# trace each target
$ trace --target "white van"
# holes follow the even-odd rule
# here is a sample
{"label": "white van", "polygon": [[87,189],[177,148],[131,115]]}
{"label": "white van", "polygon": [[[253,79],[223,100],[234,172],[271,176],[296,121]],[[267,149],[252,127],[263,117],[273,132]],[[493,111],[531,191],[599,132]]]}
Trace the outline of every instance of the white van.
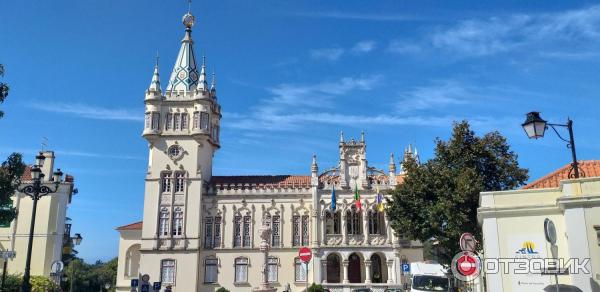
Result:
{"label": "white van", "polygon": [[430,291],[449,291],[450,283],[450,279],[448,278],[442,265],[434,262],[416,262],[410,264],[411,292]]}

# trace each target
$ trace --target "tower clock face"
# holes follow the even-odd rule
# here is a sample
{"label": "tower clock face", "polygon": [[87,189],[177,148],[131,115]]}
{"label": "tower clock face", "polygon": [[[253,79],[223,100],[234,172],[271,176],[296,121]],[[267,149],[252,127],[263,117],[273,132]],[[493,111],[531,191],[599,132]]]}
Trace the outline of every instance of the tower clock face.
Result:
{"label": "tower clock face", "polygon": [[170,158],[174,160],[178,159],[182,156],[183,152],[183,150],[181,146],[177,145],[173,145],[168,148],[168,154]]}

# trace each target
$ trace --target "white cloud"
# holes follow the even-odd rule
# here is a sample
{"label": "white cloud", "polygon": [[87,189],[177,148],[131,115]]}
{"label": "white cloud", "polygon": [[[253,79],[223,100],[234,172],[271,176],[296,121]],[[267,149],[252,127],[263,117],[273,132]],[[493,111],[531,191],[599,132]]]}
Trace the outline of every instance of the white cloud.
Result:
{"label": "white cloud", "polygon": [[456,81],[446,80],[447,81],[437,82],[431,85],[426,86],[416,87],[404,93],[400,94],[400,100],[397,104],[396,107],[399,112],[406,112],[418,110],[423,110],[433,108],[439,108],[451,105],[459,105],[466,104],[475,99],[478,95],[472,87],[466,86]]}
{"label": "white cloud", "polygon": [[405,41],[401,40],[393,40],[388,47],[388,51],[395,53],[402,53],[400,54],[409,53],[413,53],[418,52],[422,49],[421,48],[416,42]]}
{"label": "white cloud", "polygon": [[344,54],[345,50],[341,48],[324,48],[320,49],[314,49],[310,51],[311,58],[316,59],[324,59],[330,61],[335,61],[337,60]]}
{"label": "white cloud", "polygon": [[363,41],[361,41],[355,44],[353,48],[351,50],[352,52],[357,54],[366,53],[373,51],[376,47],[376,42],[367,40]]}
{"label": "white cloud", "polygon": [[76,116],[82,118],[102,120],[140,121],[143,121],[143,115],[142,111],[121,109],[114,109],[96,106],[82,104],[54,103],[34,101],[28,104],[29,107],[42,111],[58,113]]}
{"label": "white cloud", "polygon": [[474,19],[462,21],[450,29],[441,29],[431,35],[430,41],[434,47],[476,56],[490,55],[515,49],[525,45],[536,45],[541,43],[562,42],[569,44],[575,41],[594,42],[600,40],[600,5],[597,5],[581,9],[555,13],[535,14],[516,14],[503,17],[494,17],[486,19]]}
{"label": "white cloud", "polygon": [[319,59],[331,61],[336,61],[348,53],[356,55],[364,54],[368,53],[372,51],[376,48],[376,42],[371,40],[364,40],[358,42],[351,47],[347,48],[336,47],[326,48],[314,49],[310,51],[310,55],[312,59]]}
{"label": "white cloud", "polygon": [[[45,150],[53,150],[57,156],[70,156],[79,157],[94,158],[111,159],[134,160],[144,160],[147,158],[143,157],[130,155],[118,155],[85,151],[75,150],[54,149],[51,145]],[[11,153],[15,152],[24,154],[29,155],[36,155],[41,149],[26,149],[14,147],[0,147],[0,153]]]}

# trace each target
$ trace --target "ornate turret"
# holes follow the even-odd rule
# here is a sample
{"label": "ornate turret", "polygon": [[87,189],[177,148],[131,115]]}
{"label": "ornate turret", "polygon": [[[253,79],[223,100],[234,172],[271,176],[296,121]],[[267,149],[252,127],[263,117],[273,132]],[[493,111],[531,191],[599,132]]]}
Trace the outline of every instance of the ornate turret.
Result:
{"label": "ornate turret", "polygon": [[396,185],[396,167],[393,153],[390,154],[389,169],[389,184],[393,186],[394,185]]}
{"label": "ornate turret", "polygon": [[182,21],[185,27],[185,36],[181,42],[181,46],[171,75],[169,81],[169,83],[166,89],[168,97],[182,93],[184,94],[193,91],[198,85],[198,74],[193,47],[193,41],[191,35],[191,28],[193,27],[195,20],[194,16],[189,12],[183,16]]}
{"label": "ornate turret", "polygon": [[362,133],[359,143],[352,138],[349,142],[344,141],[343,134],[340,135],[340,142],[339,146],[340,154],[339,170],[340,172],[340,186],[347,189],[356,185],[365,189],[369,187],[369,181],[367,178],[368,163],[366,159],[366,143],[364,140],[364,133]]}
{"label": "ornate turret", "polygon": [[207,91],[208,89],[208,85],[206,75],[206,58],[207,57],[203,56],[202,66],[201,67],[200,76],[198,81],[197,90],[200,91]]}
{"label": "ornate turret", "polygon": [[151,81],[151,83],[146,93],[146,100],[159,99],[161,99],[162,92],[160,83],[159,68],[159,58],[157,55],[153,75]]}
{"label": "ornate turret", "polygon": [[213,97],[216,98],[216,74],[213,69],[212,78],[210,89],[211,92]]}

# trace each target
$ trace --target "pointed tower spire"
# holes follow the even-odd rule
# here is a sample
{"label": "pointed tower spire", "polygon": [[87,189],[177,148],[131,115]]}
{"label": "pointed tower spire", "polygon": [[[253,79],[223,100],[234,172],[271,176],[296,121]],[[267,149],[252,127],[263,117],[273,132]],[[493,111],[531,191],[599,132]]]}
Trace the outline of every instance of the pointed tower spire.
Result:
{"label": "pointed tower spire", "polygon": [[365,135],[364,131],[361,131],[361,135],[360,142],[364,143],[365,141]]}
{"label": "pointed tower spire", "polygon": [[182,21],[185,27],[185,36],[181,42],[181,46],[166,90],[171,94],[178,91],[182,91],[186,92],[191,91],[197,87],[198,83],[198,74],[194,51],[193,48],[193,41],[191,35],[191,28],[194,26],[195,18],[189,11],[183,16]]}
{"label": "pointed tower spire", "polygon": [[389,167],[389,171],[391,175],[392,174],[396,172],[396,167],[394,159],[394,155],[392,152],[390,155]]}
{"label": "pointed tower spire", "polygon": [[201,68],[200,75],[198,82],[197,90],[201,91],[205,91],[208,90],[208,87],[206,75],[206,56],[203,55],[202,60],[202,64]]}
{"label": "pointed tower spire", "polygon": [[340,143],[344,143],[345,141],[344,140],[343,131],[341,131],[340,134]]}
{"label": "pointed tower spire", "polygon": [[212,77],[210,89],[210,91],[214,93],[215,91],[216,93],[216,74],[214,70],[213,68]]}
{"label": "pointed tower spire", "polygon": [[313,176],[317,176],[316,175],[318,171],[317,159],[316,155],[313,155],[312,160],[311,168],[311,172]]}
{"label": "pointed tower spire", "polygon": [[157,51],[156,62],[154,69],[152,80],[148,90],[152,92],[156,92],[160,93],[161,91],[160,81],[159,72],[159,58],[158,53]]}

